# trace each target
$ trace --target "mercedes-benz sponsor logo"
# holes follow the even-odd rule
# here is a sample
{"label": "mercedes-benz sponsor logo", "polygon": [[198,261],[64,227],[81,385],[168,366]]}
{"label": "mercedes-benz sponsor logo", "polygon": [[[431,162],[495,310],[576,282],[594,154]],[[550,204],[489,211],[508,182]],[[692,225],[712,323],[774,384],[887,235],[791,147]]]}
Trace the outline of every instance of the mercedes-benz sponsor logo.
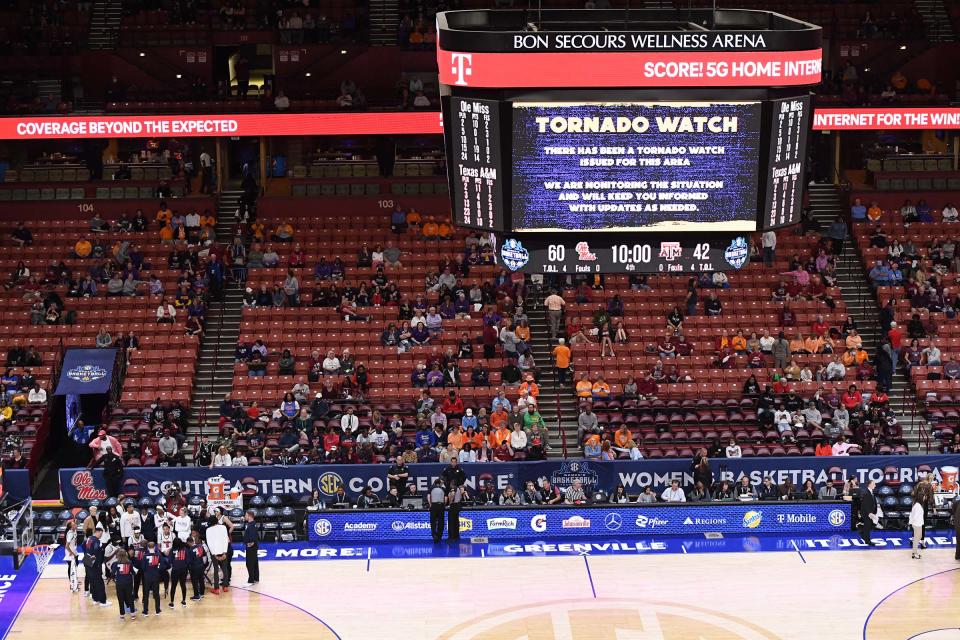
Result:
{"label": "mercedes-benz sponsor logo", "polygon": [[610,513],[606,515],[604,520],[604,524],[607,529],[613,531],[619,530],[622,526],[623,523],[622,518],[619,513]]}

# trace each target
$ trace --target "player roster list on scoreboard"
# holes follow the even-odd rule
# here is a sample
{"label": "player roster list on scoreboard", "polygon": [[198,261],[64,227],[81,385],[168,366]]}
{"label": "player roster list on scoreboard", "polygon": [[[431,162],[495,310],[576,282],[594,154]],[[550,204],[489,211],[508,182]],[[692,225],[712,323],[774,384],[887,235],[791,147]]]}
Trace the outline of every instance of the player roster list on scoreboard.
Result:
{"label": "player roster list on scoreboard", "polygon": [[499,143],[500,128],[498,102],[490,100],[454,97],[451,101],[453,158],[448,158],[448,163],[457,179],[452,186],[457,225],[493,231],[501,229],[503,224],[501,149]]}
{"label": "player roster list on scoreboard", "polygon": [[517,103],[513,105],[512,209],[514,230],[521,231],[715,231],[748,232],[756,230],[757,188],[760,148],[761,103],[753,102],[569,103]]}
{"label": "player roster list on scoreboard", "polygon": [[770,128],[770,144],[763,226],[767,228],[791,225],[799,222],[802,207],[804,168],[811,107],[810,95],[772,101],[772,120]]}

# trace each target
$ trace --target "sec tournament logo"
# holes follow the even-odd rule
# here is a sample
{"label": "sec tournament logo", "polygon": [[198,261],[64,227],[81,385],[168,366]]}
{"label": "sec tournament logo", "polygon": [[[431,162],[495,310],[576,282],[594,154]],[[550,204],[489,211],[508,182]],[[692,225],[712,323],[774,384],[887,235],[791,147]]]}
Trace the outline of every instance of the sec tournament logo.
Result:
{"label": "sec tournament logo", "polygon": [[846,516],[844,512],[840,509],[836,509],[831,511],[828,515],[828,522],[833,526],[838,527],[843,526],[846,521]]}
{"label": "sec tournament logo", "polygon": [[732,240],[730,244],[726,249],[724,253],[725,260],[735,269],[741,269],[747,262],[749,258],[749,250],[746,239],[741,235]]}
{"label": "sec tournament logo", "polygon": [[319,537],[325,537],[329,535],[332,531],[332,525],[330,521],[326,519],[317,519],[314,524],[314,533]]}
{"label": "sec tournament logo", "polygon": [[107,376],[107,370],[97,365],[80,365],[67,371],[67,377],[73,380],[83,383],[87,383],[99,380]]}
{"label": "sec tournament logo", "polygon": [[340,475],[334,472],[324,472],[317,481],[317,487],[321,493],[327,496],[332,496],[336,494],[338,489],[344,485],[343,481]]}
{"label": "sec tournament logo", "polygon": [[511,238],[506,240],[501,248],[500,255],[505,265],[512,271],[517,271],[526,265],[529,260],[529,251],[523,247],[520,241]]}

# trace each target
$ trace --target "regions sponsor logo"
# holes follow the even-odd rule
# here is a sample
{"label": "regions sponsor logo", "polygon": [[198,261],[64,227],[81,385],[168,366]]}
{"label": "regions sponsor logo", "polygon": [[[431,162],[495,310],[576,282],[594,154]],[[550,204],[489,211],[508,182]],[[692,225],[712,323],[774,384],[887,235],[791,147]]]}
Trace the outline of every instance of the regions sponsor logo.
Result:
{"label": "regions sponsor logo", "polygon": [[530,525],[531,529],[535,532],[545,532],[547,528],[547,516],[544,514],[538,514],[531,517]]}
{"label": "regions sponsor logo", "polygon": [[558,487],[563,490],[570,486],[576,480],[580,480],[585,491],[590,491],[598,484],[598,474],[590,466],[588,462],[578,461],[562,462],[560,468],[552,473],[550,479],[551,484]]}
{"label": "regions sponsor logo", "polygon": [[762,522],[763,517],[762,512],[754,510],[750,510],[743,515],[742,522],[742,526],[748,529],[756,529]]}
{"label": "regions sponsor logo", "polygon": [[391,525],[391,529],[396,532],[400,532],[412,530],[428,530],[431,528],[429,522],[419,522],[396,520]]}
{"label": "regions sponsor logo", "polygon": [[837,509],[833,509],[828,515],[828,521],[832,526],[839,527],[844,525],[846,521],[846,516],[843,510]]}
{"label": "regions sponsor logo", "polygon": [[749,258],[749,250],[746,238],[739,236],[732,240],[730,244],[724,251],[724,259],[735,269],[741,269],[747,262]]}
{"label": "regions sponsor logo", "polygon": [[313,529],[315,534],[319,537],[326,537],[331,533],[333,529],[332,525],[330,521],[326,519],[318,519],[314,522]]}
{"label": "regions sponsor logo", "polygon": [[108,373],[106,369],[97,365],[79,365],[67,371],[67,378],[83,383],[88,383],[96,381],[106,377]]}
{"label": "regions sponsor logo", "polygon": [[344,532],[367,532],[374,531],[378,528],[378,523],[367,522],[351,523],[349,522],[344,524]]}
{"label": "regions sponsor logo", "polygon": [[474,524],[472,519],[461,516],[459,519],[459,526],[461,532],[473,530]]}
{"label": "regions sponsor logo", "polygon": [[107,496],[105,490],[96,488],[94,484],[93,474],[89,471],[84,470],[75,472],[71,478],[71,484],[76,491],[78,500],[106,500]]}
{"label": "regions sponsor logo", "polygon": [[562,528],[566,529],[577,528],[590,528],[591,524],[591,520],[578,515],[576,515],[562,521]]}
{"label": "regions sponsor logo", "polygon": [[506,529],[515,530],[517,526],[517,518],[501,517],[496,518],[488,518],[486,521],[487,530],[493,530]]}
{"label": "regions sponsor logo", "polygon": [[622,527],[623,521],[621,515],[618,513],[610,513],[605,516],[604,523],[605,527],[609,530],[614,531],[618,530]]}
{"label": "regions sponsor logo", "polygon": [[683,525],[691,526],[692,525],[698,526],[725,525],[727,524],[727,519],[722,517],[688,517],[683,521]]}
{"label": "regions sponsor logo", "polygon": [[334,472],[324,472],[319,478],[317,482],[317,487],[321,493],[327,496],[332,496],[336,494],[338,489],[344,485],[342,477],[338,474]]}
{"label": "regions sponsor logo", "polygon": [[668,524],[668,520],[654,516],[648,516],[641,514],[636,517],[635,526],[639,528],[654,528],[660,526],[664,526]]}
{"label": "regions sponsor logo", "polygon": [[529,260],[529,251],[523,247],[522,243],[518,240],[510,238],[506,240],[501,248],[500,255],[505,265],[512,271],[517,271],[526,265]]}

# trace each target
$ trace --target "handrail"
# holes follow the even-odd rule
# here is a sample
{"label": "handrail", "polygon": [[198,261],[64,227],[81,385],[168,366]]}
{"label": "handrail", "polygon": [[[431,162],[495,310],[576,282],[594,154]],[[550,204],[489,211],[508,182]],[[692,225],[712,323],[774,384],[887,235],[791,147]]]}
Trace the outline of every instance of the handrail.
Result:
{"label": "handrail", "polygon": [[562,421],[562,412],[560,400],[560,393],[563,389],[558,389],[558,391],[555,395],[557,427],[561,437],[561,446],[564,459],[568,457],[567,442],[565,431]]}

